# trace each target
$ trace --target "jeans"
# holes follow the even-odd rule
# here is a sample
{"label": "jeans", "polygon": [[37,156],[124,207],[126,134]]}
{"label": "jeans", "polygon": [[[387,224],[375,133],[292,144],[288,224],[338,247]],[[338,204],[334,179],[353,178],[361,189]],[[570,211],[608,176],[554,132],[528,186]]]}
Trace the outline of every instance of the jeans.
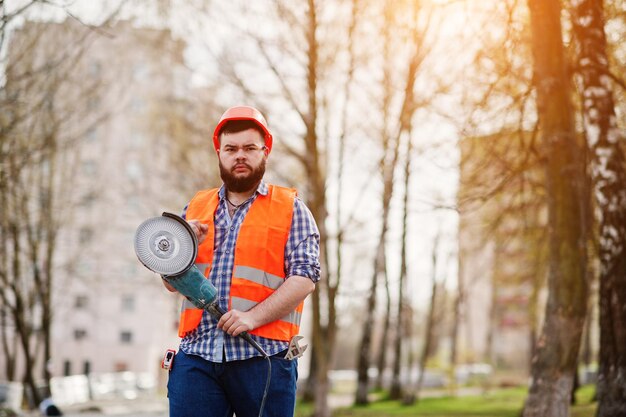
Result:
{"label": "jeans", "polygon": [[[180,350],[175,357],[168,381],[168,390],[170,417],[239,417],[258,417],[267,379],[268,365],[267,359],[259,357],[238,361],[219,363],[211,362],[194,355],[187,355]],[[290,417],[294,415],[297,374],[297,360],[286,360],[283,353],[271,357],[271,380],[264,408],[263,417]]]}

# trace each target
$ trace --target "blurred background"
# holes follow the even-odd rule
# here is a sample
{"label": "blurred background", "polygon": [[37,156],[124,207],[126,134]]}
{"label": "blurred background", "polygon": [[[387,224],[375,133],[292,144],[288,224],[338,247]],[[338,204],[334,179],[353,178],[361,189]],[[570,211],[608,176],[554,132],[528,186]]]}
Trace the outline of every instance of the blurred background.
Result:
{"label": "blurred background", "polygon": [[[433,388],[455,394],[468,387],[534,386],[542,375],[566,375],[565,391],[595,382],[599,370],[626,369],[625,283],[626,202],[623,152],[626,120],[626,6],[619,0],[532,1],[393,0],[212,0],[12,0],[0,4],[0,405],[16,411],[35,408],[47,396],[63,407],[91,406],[94,402],[151,399],[161,413],[168,373],[159,368],[165,349],[178,347],[176,332],[180,299],[164,290],[160,278],[140,265],[132,248],[135,229],[144,220],[167,211],[179,213],[197,190],[221,185],[211,141],[212,131],[225,108],[246,103],[263,111],[276,140],[265,179],[297,190],[318,221],[322,242],[322,281],[307,302],[303,328],[310,347],[300,362],[299,394],[317,416],[328,416],[336,394],[343,404],[369,404],[378,392],[411,403]],[[604,392],[611,393],[611,371],[606,371]]]}

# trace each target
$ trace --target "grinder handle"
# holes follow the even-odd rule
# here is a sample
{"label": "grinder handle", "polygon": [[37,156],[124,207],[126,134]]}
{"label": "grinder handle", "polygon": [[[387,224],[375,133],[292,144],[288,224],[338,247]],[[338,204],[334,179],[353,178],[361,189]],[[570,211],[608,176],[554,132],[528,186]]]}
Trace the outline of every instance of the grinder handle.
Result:
{"label": "grinder handle", "polygon": [[[241,337],[258,351],[264,357],[268,356],[266,352],[263,349],[248,333],[244,331],[237,336]],[[219,320],[226,312],[219,306],[217,302],[213,302],[206,308],[212,316]]]}

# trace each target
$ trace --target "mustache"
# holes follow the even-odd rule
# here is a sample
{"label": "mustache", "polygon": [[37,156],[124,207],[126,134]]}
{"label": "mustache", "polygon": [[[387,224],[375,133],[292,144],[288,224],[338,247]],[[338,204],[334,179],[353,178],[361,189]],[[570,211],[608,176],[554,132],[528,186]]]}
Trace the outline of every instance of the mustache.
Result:
{"label": "mustache", "polygon": [[[220,169],[220,175],[227,189],[234,192],[242,192],[249,191],[256,188],[262,179],[265,172],[265,160],[262,160],[259,166],[255,168],[245,162],[241,162],[231,169],[229,170],[223,165],[221,161],[218,161],[219,171]],[[251,171],[246,175],[242,176],[234,174],[234,168],[237,166],[246,166]]]}
{"label": "mustache", "polygon": [[232,171],[233,171],[237,168],[241,167],[245,167],[251,170],[253,169],[249,164],[245,163],[236,163],[231,170]]}

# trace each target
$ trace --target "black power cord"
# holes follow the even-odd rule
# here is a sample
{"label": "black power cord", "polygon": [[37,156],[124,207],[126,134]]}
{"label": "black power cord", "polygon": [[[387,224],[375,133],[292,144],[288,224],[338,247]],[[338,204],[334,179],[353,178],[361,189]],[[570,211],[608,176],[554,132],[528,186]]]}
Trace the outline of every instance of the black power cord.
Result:
{"label": "black power cord", "polygon": [[258,351],[260,352],[263,357],[267,360],[268,365],[268,369],[266,382],[264,390],[258,416],[262,417],[266,400],[270,385],[271,381],[271,359],[259,344],[246,332],[239,333],[239,335]]}
{"label": "black power cord", "polygon": [[266,400],[271,380],[271,360],[269,356],[265,355],[265,359],[267,360],[268,366],[268,370],[266,383],[261,403],[259,411],[259,417],[262,417]]}
{"label": "black power cord", "polygon": [[[267,396],[271,380],[271,359],[261,346],[246,332],[243,332],[237,335],[241,337],[258,351],[267,361],[268,365],[268,370],[266,382],[258,416],[262,417]],[[205,307],[208,311],[208,312],[219,320],[219,319],[225,312],[217,303],[216,301]]]}

